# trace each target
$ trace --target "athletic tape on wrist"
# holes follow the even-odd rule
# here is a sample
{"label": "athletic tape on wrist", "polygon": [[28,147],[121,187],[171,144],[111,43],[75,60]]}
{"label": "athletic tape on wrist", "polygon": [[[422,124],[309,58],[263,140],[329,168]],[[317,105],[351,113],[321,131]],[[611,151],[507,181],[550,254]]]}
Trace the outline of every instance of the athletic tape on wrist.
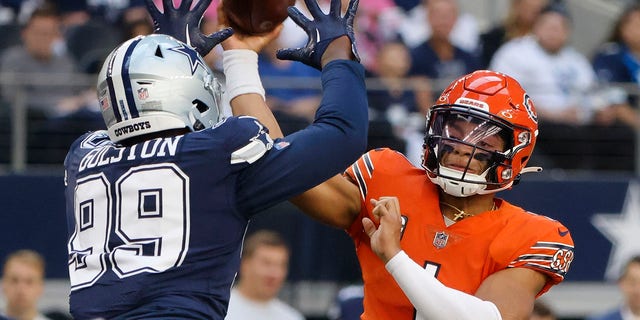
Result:
{"label": "athletic tape on wrist", "polygon": [[256,52],[246,49],[236,49],[232,50],[225,50],[223,53],[223,67],[226,80],[226,92],[230,101],[234,98],[242,94],[255,93],[261,95],[265,100],[265,91],[262,85],[258,70],[258,56]]}

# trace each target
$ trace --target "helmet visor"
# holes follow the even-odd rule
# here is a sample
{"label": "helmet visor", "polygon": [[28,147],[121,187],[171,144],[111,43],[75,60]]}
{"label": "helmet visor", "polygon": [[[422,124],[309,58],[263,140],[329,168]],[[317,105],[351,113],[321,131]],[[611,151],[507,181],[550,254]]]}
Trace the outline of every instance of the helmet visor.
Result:
{"label": "helmet visor", "polygon": [[[460,181],[491,184],[499,182],[495,174],[497,167],[509,167],[505,151],[510,149],[512,142],[513,130],[501,122],[493,119],[490,115],[471,113],[466,110],[444,109],[446,110],[433,110],[428,123],[427,146],[432,156],[432,160],[426,163],[427,169],[444,177]],[[441,170],[442,166],[448,170]]]}

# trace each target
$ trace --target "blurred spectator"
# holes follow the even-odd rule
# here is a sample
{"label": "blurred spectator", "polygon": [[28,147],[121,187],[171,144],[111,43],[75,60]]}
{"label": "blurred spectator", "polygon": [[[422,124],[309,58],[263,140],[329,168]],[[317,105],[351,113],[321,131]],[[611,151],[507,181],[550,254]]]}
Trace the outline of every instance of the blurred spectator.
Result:
{"label": "blurred spectator", "polygon": [[483,67],[488,66],[494,54],[500,46],[508,41],[527,35],[531,32],[534,23],[541,10],[548,4],[549,0],[510,0],[510,6],[506,17],[503,21],[492,27],[486,32],[480,35],[481,49],[481,58]]}
{"label": "blurred spectator", "polygon": [[542,121],[549,121],[570,124],[583,124],[589,121],[593,109],[589,108],[588,92],[595,87],[595,75],[587,58],[572,47],[568,45],[571,33],[571,21],[568,12],[564,6],[555,4],[546,7],[534,24],[532,35],[515,39],[506,43],[497,51],[492,60],[489,68],[498,71],[511,75],[519,81],[535,101],[538,115]]}
{"label": "blurred spectator", "polygon": [[[101,17],[111,25],[122,26],[126,22],[138,20],[144,18],[149,18],[145,5],[144,0],[91,0],[87,2],[89,12],[91,13],[93,17]],[[60,0],[66,2],[69,0]],[[79,0],[83,2],[87,0]]]}
{"label": "blurred spectator", "polygon": [[[367,70],[375,72],[378,67],[377,57],[377,53],[386,42],[398,39],[400,26],[405,17],[401,9],[391,0],[361,0],[356,15],[354,30],[356,34],[358,50],[363,64]],[[343,9],[345,11],[349,1],[343,1]]]}
{"label": "blurred spectator", "polygon": [[59,0],[57,6],[61,16],[63,36],[70,54],[77,63],[76,69],[80,72],[91,74],[96,74],[101,66],[105,58],[116,45],[124,40],[119,31],[119,29],[116,25],[107,23],[103,17],[96,17],[91,15],[88,5],[86,0],[63,1]]}
{"label": "blurred spectator", "polygon": [[[640,85],[640,3],[634,3],[622,11],[622,13],[615,23],[608,41],[598,49],[593,59],[593,65],[600,81],[613,84],[617,83],[636,84],[632,89],[637,89],[637,85]],[[637,95],[630,95],[629,103],[637,107],[638,101]]]}
{"label": "blurred spectator", "polygon": [[[21,33],[23,44],[9,49],[0,57],[0,68],[7,82],[2,85],[2,95],[6,102],[13,106],[19,104],[22,98],[27,107],[28,163],[48,163],[61,164],[69,144],[73,141],[73,137],[86,131],[71,131],[79,126],[91,126],[92,122],[86,122],[85,112],[91,114],[98,120],[101,116],[96,105],[92,112],[86,109],[94,105],[96,97],[90,82],[82,81],[77,74],[76,63],[72,57],[64,48],[64,40],[60,32],[61,20],[53,7],[47,6],[35,10],[29,21],[24,27]],[[72,127],[59,123],[70,119],[79,123]],[[91,37],[98,38],[94,32]]]}
{"label": "blurred spectator", "polygon": [[154,28],[151,22],[147,19],[139,19],[141,20],[136,20],[128,22],[124,25],[123,36],[123,40],[127,40],[136,37],[136,36],[152,34],[154,32]]}
{"label": "blurred spectator", "polygon": [[368,89],[368,97],[370,109],[370,118],[387,118],[387,112],[391,109],[400,107],[405,114],[419,110],[412,90],[408,90],[405,81],[410,69],[412,63],[410,53],[407,47],[401,42],[388,42],[382,46],[377,53],[378,67],[376,71],[369,76],[378,78],[377,86]]}
{"label": "blurred spectator", "polygon": [[49,1],[43,0],[0,0],[0,50],[3,50],[9,47],[20,44],[20,33],[21,25],[24,25],[35,9]]}
{"label": "blurred spectator", "polygon": [[47,320],[49,319],[38,311],[38,302],[43,293],[44,289],[45,262],[43,257],[37,252],[30,250],[19,250],[9,255],[4,263],[2,279],[2,287],[6,302],[4,313],[7,317],[17,320]]}
{"label": "blurred spectator", "polygon": [[226,320],[245,320],[250,319],[273,320],[300,320],[305,318],[300,312],[278,299],[278,295],[287,277],[289,264],[289,249],[283,238],[279,234],[272,231],[260,230],[247,237],[243,246],[238,283],[232,290]]}
{"label": "blurred spectator", "polygon": [[56,116],[70,112],[78,106],[70,105],[63,103],[65,99],[78,93],[79,89],[59,84],[65,84],[74,83],[75,61],[64,50],[64,41],[60,32],[60,18],[52,7],[43,7],[36,10],[21,32],[22,45],[7,49],[0,58],[0,72],[9,73],[8,79],[20,82],[20,84],[7,84],[2,87],[3,98],[13,104],[20,90],[26,90],[27,105],[33,110],[46,116]]}
{"label": "blurred spectator", "polygon": [[603,314],[588,317],[587,320],[623,320],[640,319],[640,255],[631,258],[626,264],[618,281],[618,286],[622,294],[624,300],[620,306]]}
{"label": "blurred spectator", "polygon": [[424,138],[426,130],[426,117],[430,109],[434,104],[434,93],[431,81],[425,78],[419,77],[413,77],[411,80],[411,87],[413,88],[418,107],[418,111],[410,114],[405,123],[405,127],[402,134],[406,144],[405,149],[405,155],[414,166],[421,167],[422,163],[422,159],[424,152]]}
{"label": "blurred spectator", "polygon": [[[431,26],[428,22],[429,0],[421,0],[419,4],[406,12],[406,18],[401,25],[399,29],[403,42],[411,48],[419,45],[428,39],[431,35],[433,31]],[[476,18],[471,14],[464,12],[458,15],[454,20],[454,25],[451,31],[449,38],[454,45],[468,52],[476,52],[479,45],[479,36],[480,32]],[[456,3],[457,8],[457,0],[451,0]]]}
{"label": "blurred spectator", "polygon": [[[532,35],[514,39],[504,44],[495,54],[490,65],[491,69],[509,74],[518,80],[535,101],[540,124],[539,150],[549,156],[555,168],[577,169],[633,170],[634,147],[633,128],[640,125],[638,119],[629,119],[621,116],[629,112],[629,106],[616,100],[609,100],[610,96],[598,88],[595,73],[588,59],[568,44],[571,34],[572,22],[567,8],[559,3],[553,3],[542,10],[534,25]],[[601,119],[605,114],[609,119]],[[618,123],[625,123],[621,127]]]}
{"label": "blurred spectator", "polygon": [[411,49],[411,62],[412,60],[411,74],[425,76],[431,79],[437,80],[434,87],[435,92],[440,92],[449,83],[460,76],[474,71],[479,68],[479,61],[476,56],[460,48],[451,42],[450,35],[458,17],[459,13],[458,3],[454,0],[429,0],[426,4],[428,23],[432,31],[430,38],[415,48]]}
{"label": "blurred spectator", "polygon": [[[395,150],[402,150],[410,160],[420,159],[420,155],[422,151],[423,132],[425,125],[425,115],[422,111],[428,109],[432,103],[432,95],[430,83],[424,76],[417,76],[409,77],[408,73],[411,65],[411,59],[408,48],[401,42],[389,42],[381,47],[377,57],[378,63],[377,73],[371,74],[373,78],[368,85],[368,99],[370,108],[369,149],[380,147],[389,147]],[[417,131],[420,141],[417,145],[413,143],[413,136]],[[418,166],[419,163],[412,161]]]}
{"label": "blurred spectator", "polygon": [[557,320],[557,317],[551,307],[549,306],[545,303],[539,300],[536,300],[534,304],[532,312],[530,317],[529,320]]}

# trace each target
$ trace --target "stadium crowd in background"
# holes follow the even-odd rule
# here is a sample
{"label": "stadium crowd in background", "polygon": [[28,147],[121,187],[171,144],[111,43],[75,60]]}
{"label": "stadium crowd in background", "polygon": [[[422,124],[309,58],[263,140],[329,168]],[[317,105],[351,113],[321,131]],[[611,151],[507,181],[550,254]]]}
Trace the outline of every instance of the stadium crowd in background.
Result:
{"label": "stadium crowd in background", "polygon": [[[532,34],[533,24],[542,8],[548,4],[563,6],[563,0],[510,0],[505,20],[482,29],[473,14],[459,10],[459,0],[362,0],[355,30],[363,63],[369,77],[384,77],[378,59],[389,43],[404,44],[411,54],[409,74],[427,76],[431,82],[431,96],[438,96],[450,80],[479,68],[487,67],[493,56],[503,45],[516,39],[539,37]],[[547,117],[540,123],[544,128],[547,122],[552,122],[539,141],[537,161],[548,169],[610,170],[627,172],[635,170],[635,131],[640,130],[637,101],[633,88],[623,87],[633,94],[628,95],[612,84],[635,82],[635,70],[639,65],[634,42],[634,4],[621,13],[620,20],[612,27],[611,43],[578,59],[584,61],[594,55],[594,66],[599,82],[592,81],[591,91],[599,93],[598,97],[580,100],[581,105],[590,104],[589,110],[576,112],[574,118],[583,120],[579,126],[569,124],[570,129],[556,129],[562,126]],[[0,49],[6,50],[21,43],[19,30],[33,12],[39,12],[41,7],[57,8],[61,20],[60,35],[54,46],[56,54],[71,57],[76,70],[91,76],[96,74],[104,58],[115,45],[131,37],[151,32],[151,20],[145,10],[143,0],[99,1],[28,0],[4,2],[0,8]],[[69,93],[70,98],[58,107],[45,107],[49,111],[61,109],[63,113],[79,110],[61,119],[45,119],[44,123],[33,122],[29,129],[29,164],[55,164],[63,161],[65,145],[69,145],[76,134],[99,128],[99,106],[92,91],[79,95]],[[399,96],[394,89],[394,99],[378,101],[371,110],[390,109],[400,111],[372,119],[371,147],[387,141],[414,160],[416,147],[409,136],[414,130],[397,130],[402,124],[411,127],[415,115],[421,116],[412,103],[397,103]],[[274,80],[266,80],[268,100],[287,106],[276,112],[285,132],[295,131],[311,118],[314,112],[307,99],[283,101],[281,95],[286,85]],[[285,75],[290,79],[309,76],[306,68],[286,68],[287,63],[269,64],[268,54],[260,58],[266,79],[273,75]],[[279,42],[290,47],[303,46],[304,34],[288,19]],[[16,103],[10,97],[20,90],[10,86],[11,80],[0,83],[4,93],[1,98],[0,117],[10,117],[10,106]],[[547,90],[545,86],[522,79],[525,87],[534,98],[538,97],[542,118],[546,108],[563,108],[559,105],[545,106],[544,98],[535,92]],[[206,12],[202,25],[210,34],[217,24],[216,0]],[[216,48],[204,58],[217,74],[221,74],[221,48]],[[39,137],[56,134],[57,140],[44,145]],[[551,52],[547,59],[558,59],[563,54]],[[561,79],[550,84],[556,88],[563,88]],[[305,12],[304,1],[298,0],[295,5]],[[317,83],[309,81],[311,91],[319,89]],[[327,9],[329,0],[320,0],[320,6]],[[410,94],[412,86],[406,85],[403,89]],[[561,137],[569,142],[556,143]],[[57,90],[56,95],[64,94],[64,90]],[[0,161],[9,161],[7,157],[0,157]],[[0,148],[9,143],[0,141]],[[85,125],[70,125],[75,121]],[[59,80],[63,85],[70,81]],[[6,66],[0,73],[9,70]],[[296,113],[292,117],[287,111]]]}
{"label": "stadium crowd in background", "polygon": [[[552,3],[542,9],[535,21],[530,35],[511,40],[498,49],[489,65],[490,69],[510,74],[521,82],[534,100],[539,111],[541,133],[539,143],[541,153],[548,156],[546,166],[572,169],[633,170],[635,153],[633,148],[634,142],[634,130],[640,127],[640,115],[626,103],[625,99],[616,99],[599,89],[596,75],[588,58],[579,52],[569,44],[572,33],[572,18],[566,6],[559,3]],[[617,155],[616,162],[608,158],[599,162],[605,154]]]}
{"label": "stadium crowd in background", "polygon": [[[143,9],[145,4],[141,0],[119,1],[70,1],[27,0],[23,1],[4,1],[0,10],[0,21],[5,22],[0,28],[6,32],[0,33],[0,48],[9,53],[12,46],[21,44],[21,29],[28,26],[27,22],[38,15],[32,15],[52,5],[57,6],[62,22],[60,29],[61,36],[52,48],[58,54],[71,55],[78,71],[94,76],[98,72],[103,61],[115,45],[136,35],[150,33],[151,21]],[[369,37],[367,55],[363,55],[368,75],[380,75],[381,62],[369,63],[376,52],[382,52],[390,42],[401,44],[408,50],[413,50],[434,33],[438,37],[438,30],[431,30],[432,26],[428,22],[428,1],[410,0],[397,0],[388,7],[390,1],[382,1],[371,12],[380,12],[379,7],[385,8],[384,21],[375,21],[375,14],[363,19],[367,24],[357,29],[361,37]],[[592,63],[600,80],[605,80],[611,84],[637,82],[638,54],[634,43],[639,37],[634,34],[638,11],[632,6],[621,14],[609,43],[601,48]],[[532,23],[537,17],[538,10],[529,9],[531,16],[506,20],[504,37],[495,46],[496,38],[483,37],[475,38],[479,31],[473,17],[467,13],[459,13],[451,24],[449,49],[457,47],[467,56],[481,58],[487,63],[502,44],[512,39],[525,37],[530,34]],[[99,111],[100,106],[93,91],[91,97],[78,106],[86,118],[57,119],[44,126],[46,134],[61,137],[59,142],[49,141],[49,145],[64,147],[70,145],[73,139],[69,139],[90,130],[98,129],[103,125]],[[398,149],[406,154],[415,154],[418,148],[422,151],[423,122],[428,110],[424,108],[417,110],[412,103],[398,103],[391,98],[387,105],[375,106],[376,110],[387,110],[400,105],[404,114],[417,114],[422,123],[412,133],[414,149],[409,149],[409,144]],[[633,170],[628,164],[634,162],[615,161],[608,163],[615,167],[598,166],[591,163],[571,162],[562,165],[550,160],[548,168],[576,169]],[[631,153],[636,142],[632,134],[625,133],[623,141],[606,129],[601,135],[609,143],[621,146]],[[387,130],[392,139],[407,139],[398,129],[408,122],[398,122],[398,112],[385,114],[381,119],[389,124],[392,130]],[[204,58],[214,72],[222,73],[222,50],[220,45]],[[36,155],[28,161],[35,163],[62,163],[66,149],[64,153],[49,153],[45,156]],[[12,89],[7,91],[0,106],[0,117],[6,117],[10,114]],[[525,0],[510,0],[512,7],[529,5],[542,8],[541,1]],[[624,95],[626,102],[633,112],[637,113],[638,98]],[[211,14],[203,21],[203,25],[216,26],[215,15]],[[443,89],[436,86],[428,96],[438,97]],[[455,1],[439,0],[431,3],[455,5]],[[415,166],[420,166],[419,155],[410,157]],[[100,33],[99,43],[90,42],[98,37],[85,37]],[[69,123],[77,123],[79,119],[83,126],[73,128]],[[516,20],[524,23],[509,30]],[[361,0],[361,7],[367,8],[369,1]],[[548,153],[539,156],[552,156],[553,150]],[[406,16],[408,23],[399,24]],[[424,27],[428,32],[419,32],[420,27]],[[384,33],[384,37],[369,29]],[[548,140],[554,140],[559,135],[553,135]],[[304,1],[298,1],[298,6],[303,6]],[[489,42],[494,40],[491,52]],[[7,155],[9,151],[1,150],[3,155]],[[95,122],[95,116],[100,117],[100,121]],[[439,78],[427,79],[438,82]],[[385,28],[399,28],[396,30],[389,30]],[[397,89],[388,91],[395,94]]]}

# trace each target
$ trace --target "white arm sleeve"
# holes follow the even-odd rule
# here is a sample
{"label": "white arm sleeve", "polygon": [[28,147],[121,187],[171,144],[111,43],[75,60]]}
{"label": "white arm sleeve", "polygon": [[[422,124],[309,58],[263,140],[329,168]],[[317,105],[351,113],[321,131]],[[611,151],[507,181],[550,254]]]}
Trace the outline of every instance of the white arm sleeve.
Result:
{"label": "white arm sleeve", "polygon": [[434,277],[408,257],[404,251],[401,251],[386,263],[386,268],[401,288],[416,309],[418,314],[426,319],[440,319],[444,320],[457,319],[463,320],[467,319],[480,320],[502,320],[500,312],[492,302],[482,300],[476,297],[460,291],[446,287]]}
{"label": "white arm sleeve", "polygon": [[225,50],[223,53],[223,66],[226,79],[226,93],[228,96],[228,102],[237,96],[249,93],[255,93],[261,95],[265,100],[265,91],[262,85],[258,70],[258,56],[256,52],[246,49],[236,49],[232,50]]}

